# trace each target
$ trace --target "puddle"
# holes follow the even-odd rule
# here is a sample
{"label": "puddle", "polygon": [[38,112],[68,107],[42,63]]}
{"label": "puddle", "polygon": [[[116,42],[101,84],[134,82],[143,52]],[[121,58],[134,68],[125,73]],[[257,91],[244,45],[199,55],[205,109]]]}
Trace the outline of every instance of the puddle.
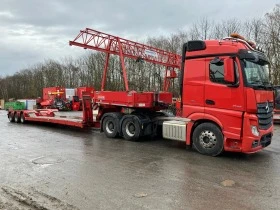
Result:
{"label": "puddle", "polygon": [[31,162],[34,164],[42,166],[43,168],[56,164],[63,162],[65,161],[61,158],[52,157],[46,156],[48,157],[44,156],[41,156],[43,157],[39,157],[32,160]]}

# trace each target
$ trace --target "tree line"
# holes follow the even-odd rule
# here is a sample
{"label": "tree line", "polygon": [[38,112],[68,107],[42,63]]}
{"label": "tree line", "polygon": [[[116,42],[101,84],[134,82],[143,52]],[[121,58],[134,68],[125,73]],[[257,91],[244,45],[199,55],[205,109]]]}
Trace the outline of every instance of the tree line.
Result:
{"label": "tree line", "polygon": [[[162,49],[181,54],[182,45],[189,40],[206,39],[219,39],[229,36],[232,32],[236,32],[244,36],[249,40],[253,40],[263,48],[270,62],[269,74],[272,84],[280,84],[280,5],[276,5],[271,12],[268,12],[265,16],[258,19],[242,20],[232,19],[215,22],[207,18],[203,18],[192,24],[192,26],[186,30],[181,30],[167,36],[153,37],[148,38],[145,44],[153,46]],[[12,76],[0,77],[0,98],[8,99],[11,98],[36,98],[42,95],[42,89],[45,87],[60,86],[69,88],[73,88],[81,86],[93,86],[96,90],[100,90],[101,86],[101,80],[104,67],[105,58],[105,54],[92,51],[78,58],[73,58],[69,57],[58,60],[53,60],[49,59],[25,69],[20,70]],[[143,91],[162,90],[165,69],[161,66],[144,62],[136,62],[135,60],[125,59],[130,90]],[[118,56],[110,56],[109,69],[107,76],[106,90],[124,90],[124,84],[122,80],[122,71]],[[179,86],[178,79],[175,79],[171,87],[171,91],[178,96]]]}

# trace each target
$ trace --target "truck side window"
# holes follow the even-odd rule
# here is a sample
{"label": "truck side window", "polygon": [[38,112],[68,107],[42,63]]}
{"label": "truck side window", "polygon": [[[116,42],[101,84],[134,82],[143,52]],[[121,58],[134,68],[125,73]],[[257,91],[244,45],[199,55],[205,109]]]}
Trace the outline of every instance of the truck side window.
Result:
{"label": "truck side window", "polygon": [[220,63],[210,63],[209,69],[210,71],[209,70],[210,76],[210,81],[217,83],[223,84],[227,84],[224,80],[224,66],[223,62],[218,62]]}
{"label": "truck side window", "polygon": [[[210,77],[210,81],[214,82],[215,83],[226,84],[230,84],[224,81],[224,66],[223,62],[219,62],[217,63],[210,63],[209,68]],[[239,77],[238,66],[236,61],[234,61],[235,68],[235,72],[236,80],[239,81]]]}

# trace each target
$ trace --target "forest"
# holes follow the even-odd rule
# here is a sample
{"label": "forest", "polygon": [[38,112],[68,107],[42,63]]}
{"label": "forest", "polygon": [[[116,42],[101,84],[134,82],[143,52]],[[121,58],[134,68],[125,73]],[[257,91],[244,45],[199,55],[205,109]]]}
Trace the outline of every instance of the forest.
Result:
{"label": "forest", "polygon": [[[206,17],[199,19],[195,22],[186,30],[179,30],[166,36],[154,37],[147,38],[145,44],[166,50],[181,54],[183,44],[189,40],[219,39],[229,36],[232,32],[238,33],[250,40],[254,41],[263,49],[270,61],[269,75],[271,80],[271,83],[275,85],[280,84],[280,5],[276,5],[273,9],[262,17],[258,19],[251,19],[247,20],[239,19],[233,19],[217,21],[213,21]],[[96,90],[100,90],[102,74],[104,66],[105,54],[93,51],[89,51],[79,58],[66,57],[55,60],[48,59],[32,65],[28,68],[24,69],[18,69],[14,75],[4,77],[0,77],[0,98],[8,99],[11,98],[36,98],[41,96],[43,87],[62,86],[60,87],[72,88],[82,86],[93,86]],[[162,66],[144,62],[137,62],[131,59],[125,59],[128,76],[130,90],[143,91],[147,91],[162,90],[164,69]],[[109,71],[107,75],[107,79],[106,90],[124,90],[124,85],[122,79],[121,67],[118,56],[110,56]],[[179,83],[175,78],[170,91],[177,95],[179,91]]]}

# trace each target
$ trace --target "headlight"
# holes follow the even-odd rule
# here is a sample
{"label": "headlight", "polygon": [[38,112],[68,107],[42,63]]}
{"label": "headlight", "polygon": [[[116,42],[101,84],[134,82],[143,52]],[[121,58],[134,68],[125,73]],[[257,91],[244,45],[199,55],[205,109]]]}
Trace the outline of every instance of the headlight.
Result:
{"label": "headlight", "polygon": [[251,126],[251,131],[253,135],[258,136],[259,136],[259,132],[257,128],[257,126]]}

